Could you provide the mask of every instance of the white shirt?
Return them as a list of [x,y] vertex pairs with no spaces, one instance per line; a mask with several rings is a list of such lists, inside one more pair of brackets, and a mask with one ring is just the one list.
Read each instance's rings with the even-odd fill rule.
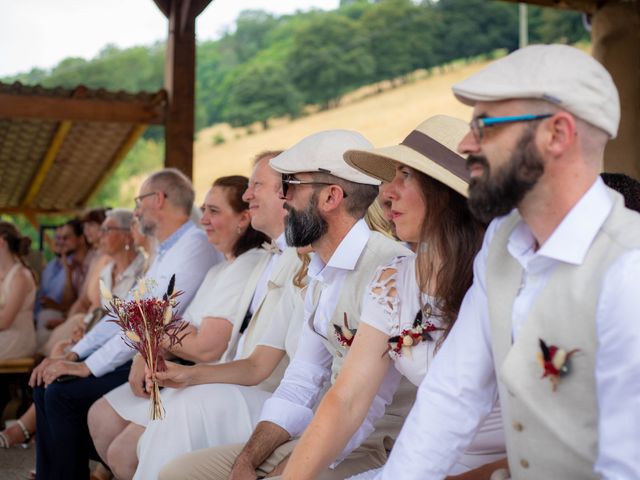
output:
[[[208,270],[223,259],[222,255],[210,245],[204,232],[188,221],[166,240],[159,245],[154,261],[144,278],[154,280],[157,284],[157,290],[154,294],[160,296],[166,289],[172,275],[176,276],[175,289],[185,292],[178,298],[177,314],[181,314],[192,299]],[[121,338],[120,327],[106,316],[72,349],[85,363],[94,376],[98,377],[110,372],[133,357],[136,352],[128,347]]]
[[[313,417],[313,409],[317,404],[320,396],[324,391],[323,386],[330,376],[333,357],[324,344],[320,336],[328,336],[327,327],[337,305],[343,285],[349,273],[353,272],[371,234],[364,220],[360,220],[350,230],[325,265],[319,255],[313,255],[308,271],[310,282],[305,298],[304,317],[300,341],[296,353],[279,386],[270,399],[266,401],[260,417],[260,421],[270,421],[285,429],[293,437],[300,436]],[[390,368],[372,404],[365,420],[344,449],[334,466],[356,448],[374,431],[373,424],[384,415],[385,408],[391,401],[402,377],[394,368]],[[314,305],[313,293],[317,283],[321,283],[321,291],[317,304]],[[313,331],[309,323],[313,315]]]
[[[401,470],[403,479],[437,479],[445,477],[450,467],[470,442],[479,423],[488,413],[497,394],[497,387],[491,346],[490,325],[486,288],[486,263],[490,241],[504,219],[497,219],[489,226],[482,248],[474,261],[474,282],[464,299],[458,319],[419,389],[417,399],[380,478],[394,479]],[[595,373],[599,412],[598,434],[599,442],[595,471],[607,479],[638,478],[640,473],[640,328],[638,324],[640,272],[640,250],[634,250],[622,256],[612,265],[603,280],[596,315],[596,325],[599,342]],[[568,214],[541,248],[535,252],[535,240],[528,226],[523,221],[512,233],[508,242],[508,251],[524,268],[524,281],[514,303],[512,318],[512,333],[515,338],[533,303],[554,270],[560,263],[581,264],[593,240],[612,208],[612,199],[599,178]],[[456,370],[449,368],[452,364],[459,366]]]

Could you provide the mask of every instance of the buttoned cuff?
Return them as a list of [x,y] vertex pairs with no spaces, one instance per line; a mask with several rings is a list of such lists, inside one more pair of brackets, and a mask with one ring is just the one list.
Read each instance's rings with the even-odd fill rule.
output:
[[86,341],[80,340],[80,342],[79,342],[72,347],[70,351],[75,353],[78,355],[79,359],[82,359],[86,357],[91,353],[92,349],[90,345]]
[[277,397],[271,397],[265,403],[262,410],[259,421],[268,421],[276,424],[283,428],[289,433],[291,437],[299,437],[304,431],[313,418],[313,411],[308,408]]

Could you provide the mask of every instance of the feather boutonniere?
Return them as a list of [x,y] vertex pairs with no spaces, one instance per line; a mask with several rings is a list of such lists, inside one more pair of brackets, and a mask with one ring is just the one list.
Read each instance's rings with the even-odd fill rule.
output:
[[444,329],[435,326],[432,322],[423,317],[431,318],[431,305],[426,305],[424,314],[421,308],[416,315],[411,328],[402,330],[399,335],[390,337],[388,341],[388,346],[383,355],[390,351],[397,356],[404,355],[411,358],[411,348],[416,345],[424,341],[433,341],[432,332]]
[[335,334],[339,343],[343,346],[350,347],[352,343],[357,332],[357,329],[350,328],[348,322],[348,318],[346,312],[344,312],[343,320],[344,328],[341,326],[335,324],[333,325]]
[[552,385],[552,390],[556,391],[561,378],[569,374],[571,370],[571,357],[580,349],[575,349],[567,351],[554,345],[548,345],[541,339],[539,339],[540,350],[536,354],[536,359],[543,369],[542,378],[548,377]]

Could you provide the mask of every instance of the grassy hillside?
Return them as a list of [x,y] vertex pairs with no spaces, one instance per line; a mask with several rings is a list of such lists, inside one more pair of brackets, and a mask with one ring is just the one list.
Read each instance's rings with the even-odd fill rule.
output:
[[[217,125],[200,131],[194,146],[194,181],[197,193],[197,201],[201,201],[213,180],[220,176],[235,174],[249,175],[253,157],[262,150],[286,149],[305,136],[321,130],[337,128],[353,129],[362,133],[376,146],[390,145],[399,142],[424,119],[436,114],[447,114],[468,120],[472,110],[458,102],[451,93],[451,85],[482,68],[486,63],[448,65],[446,72],[437,72],[430,76],[416,74],[411,82],[376,94],[374,86],[363,88],[346,97],[341,106],[332,110],[317,112],[291,122],[274,120],[272,128],[247,135],[244,129],[232,129],[226,125]],[[214,146],[214,140],[216,136],[225,138],[225,143]]]

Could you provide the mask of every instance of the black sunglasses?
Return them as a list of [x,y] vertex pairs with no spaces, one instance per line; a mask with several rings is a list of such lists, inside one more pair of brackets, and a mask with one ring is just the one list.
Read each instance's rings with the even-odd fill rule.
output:
[[[282,189],[283,197],[286,197],[290,187],[290,185],[334,185],[333,183],[313,181],[302,181],[296,178],[291,174],[282,174],[281,183],[282,181]],[[347,198],[347,193],[343,191],[343,198]]]

